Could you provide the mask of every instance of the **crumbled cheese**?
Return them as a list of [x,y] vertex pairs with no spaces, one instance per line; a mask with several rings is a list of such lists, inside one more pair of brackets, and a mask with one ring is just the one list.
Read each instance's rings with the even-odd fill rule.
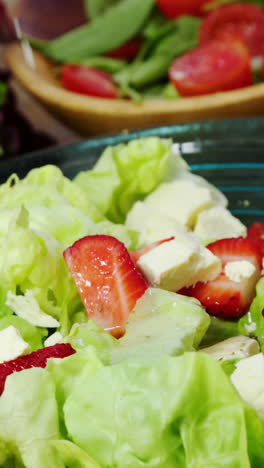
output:
[[245,260],[241,261],[228,262],[225,266],[224,271],[227,277],[231,280],[239,283],[246,279],[250,278],[254,275],[256,271],[256,267],[250,262]]
[[11,308],[18,316],[24,319],[33,325],[38,327],[57,328],[60,324],[56,319],[42,311],[32,291],[27,290],[24,295],[17,296],[10,291],[8,291],[6,303],[5,304]]
[[62,341],[63,337],[61,333],[59,332],[55,332],[46,339],[44,345],[46,346],[44,347],[52,346],[56,344],[57,344]]
[[19,331],[13,326],[10,326],[0,331],[0,363],[1,363],[15,359],[20,356],[30,352],[31,349],[28,343],[24,341]]
[[252,323],[248,325],[244,325],[244,326],[248,333],[253,333],[256,329],[257,327],[255,322],[252,322]]

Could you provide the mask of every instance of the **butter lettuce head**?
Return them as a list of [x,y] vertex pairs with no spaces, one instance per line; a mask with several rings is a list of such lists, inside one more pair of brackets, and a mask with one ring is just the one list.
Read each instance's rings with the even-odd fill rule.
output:
[[156,360],[130,360],[111,366],[103,366],[92,347],[88,347],[65,359],[50,359],[46,369],[31,369],[13,374],[7,378],[5,389],[0,399],[0,466],[7,468],[16,466],[26,468],[107,468],[111,467],[146,468],[229,468],[263,468],[264,452],[263,446],[264,425],[253,410],[245,405],[219,364],[204,353],[186,353],[179,357],[164,356]]
[[176,358],[164,357],[154,362],[128,361],[102,368],[80,380],[67,400],[64,407],[65,424],[71,440],[88,453],[104,468],[112,466],[119,468],[129,467],[168,468],[221,468],[226,465],[230,468],[251,468],[250,460],[254,459],[258,468],[264,460],[262,450],[257,448],[251,440],[254,428],[257,430],[256,441],[263,435],[263,425],[258,419],[255,413],[247,414],[243,403],[219,364],[210,357],[202,353],[188,353]]
[[181,167],[185,166],[180,156],[172,155],[172,141],[154,137],[131,140],[128,144],[121,144],[117,146],[107,148],[99,159],[92,170],[84,172],[80,172],[75,179],[75,182],[86,192],[88,197],[107,218],[117,223],[124,222],[126,215],[135,201],[143,199],[148,194],[156,188],[159,184],[167,175],[169,171],[172,158],[174,166]]

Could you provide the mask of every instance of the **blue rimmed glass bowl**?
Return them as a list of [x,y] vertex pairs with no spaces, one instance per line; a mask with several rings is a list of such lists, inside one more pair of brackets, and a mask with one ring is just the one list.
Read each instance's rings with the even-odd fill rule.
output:
[[247,225],[255,221],[264,221],[264,119],[260,118],[249,119],[219,120],[180,125],[161,127],[88,140],[78,144],[29,154],[18,158],[0,160],[0,183],[4,182],[11,173],[15,172],[22,177],[32,168],[48,164],[57,164],[68,177],[74,177],[78,172],[92,167],[106,146],[128,141],[140,137],[154,135],[166,138],[172,138],[184,157],[191,166],[194,172],[204,177],[223,191],[229,200],[229,209]]

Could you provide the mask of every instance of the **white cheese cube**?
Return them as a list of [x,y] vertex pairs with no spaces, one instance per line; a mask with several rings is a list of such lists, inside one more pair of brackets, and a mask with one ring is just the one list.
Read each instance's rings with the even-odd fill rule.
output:
[[248,261],[244,260],[240,261],[228,262],[224,268],[224,272],[230,280],[241,284],[241,290],[244,296],[248,297],[252,296],[252,290],[253,292],[257,281],[259,277],[259,272],[253,264]]
[[175,220],[161,213],[157,212],[157,210],[152,207],[147,206],[144,202],[138,201],[133,206],[127,216],[126,225],[128,228],[139,232],[139,243],[142,245],[146,245],[164,239],[186,233],[186,228]]
[[213,199],[212,194],[209,188],[195,183],[187,178],[185,178],[162,184],[144,200],[147,206],[154,209],[186,226],[192,228],[195,224],[198,214],[203,210],[213,206]]
[[63,338],[62,334],[59,332],[55,332],[46,339],[44,343],[45,347],[47,347],[55,345],[61,342]]
[[193,236],[188,234],[164,243],[154,248],[139,258],[137,265],[143,273],[151,285],[175,292],[184,287],[190,286],[194,284],[198,281],[206,281],[214,279],[221,272],[221,264],[220,260],[205,248],[198,243]]
[[197,237],[203,241],[210,240],[217,240],[219,239],[246,236],[247,230],[246,226],[242,224],[240,220],[235,217],[225,208],[221,206],[215,206],[199,213],[196,224],[195,225],[194,232]]
[[201,245],[199,247],[199,258],[193,272],[193,276],[191,279],[191,284],[194,285],[199,281],[206,282],[215,279],[221,272],[221,263],[220,259],[216,256],[208,249]]
[[254,355],[240,361],[236,364],[236,368],[231,376],[231,380],[243,399],[256,410],[260,417],[264,420],[264,356],[262,352],[258,354]]
[[257,340],[243,336],[235,336],[218,343],[212,346],[202,349],[202,352],[209,354],[217,360],[222,362],[227,360],[234,359],[242,359],[258,353],[260,349]]
[[6,362],[15,359],[20,356],[29,353],[31,350],[29,344],[24,341],[19,331],[13,326],[10,326],[0,331],[0,363]]

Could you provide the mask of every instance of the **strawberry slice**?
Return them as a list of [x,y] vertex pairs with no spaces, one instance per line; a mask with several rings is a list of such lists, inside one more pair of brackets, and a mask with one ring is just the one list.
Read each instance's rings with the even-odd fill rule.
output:
[[120,241],[113,237],[105,235],[94,235],[85,237],[76,242],[73,246],[65,250],[64,257],[69,269],[76,284],[88,315],[99,325],[117,337],[124,335],[125,326],[128,316],[135,306],[136,302],[143,294],[148,287],[147,283],[141,274],[136,268],[125,246]]
[[[211,315],[227,319],[232,319],[240,317],[246,313],[255,293],[255,286],[260,276],[262,255],[259,248],[255,242],[249,238],[238,238],[222,239],[206,246],[214,254],[220,258],[222,262],[222,272],[215,280],[204,283],[199,282],[193,287],[180,291],[180,293],[194,297],[198,299]],[[255,271],[250,279],[243,279],[235,281],[228,276],[225,269],[226,265],[232,262],[240,262],[245,261],[249,262],[255,266]]]
[[253,240],[258,244],[261,251],[262,256],[264,256],[264,223],[262,222],[258,222],[251,224],[248,228],[248,232],[247,234],[248,238],[252,239]]
[[57,344],[53,346],[47,347],[19,357],[13,360],[5,362],[0,365],[0,396],[4,389],[6,378],[11,374],[15,372],[19,372],[26,369],[37,367],[45,368],[47,364],[47,360],[50,358],[64,358],[73,354],[76,352],[70,344],[61,344]]
[[152,250],[154,248],[166,242],[170,241],[174,239],[174,237],[170,237],[159,241],[157,241],[146,246],[141,249],[134,251],[130,251],[130,256],[135,264],[136,264],[140,257],[145,254]]

